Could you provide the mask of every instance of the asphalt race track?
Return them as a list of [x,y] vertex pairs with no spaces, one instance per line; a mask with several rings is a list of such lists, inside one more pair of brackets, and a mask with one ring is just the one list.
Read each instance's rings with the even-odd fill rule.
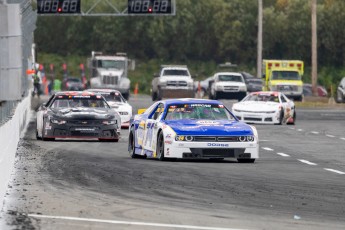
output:
[[[122,130],[122,137],[118,143],[90,141],[66,141],[44,142],[35,139],[35,119],[30,123],[29,128],[17,151],[15,167],[5,199],[4,207],[1,213],[0,229],[95,229],[99,230],[108,229],[151,229],[155,230],[186,229],[285,229],[345,229],[345,108],[321,109],[297,108],[297,121],[295,126],[257,125],[260,141],[260,158],[253,164],[240,164],[235,161],[159,161],[147,159],[131,159],[127,152],[128,130]],[[152,104],[149,96],[133,96],[130,100],[135,112],[139,108],[144,108]],[[223,101],[230,109],[232,101]]]

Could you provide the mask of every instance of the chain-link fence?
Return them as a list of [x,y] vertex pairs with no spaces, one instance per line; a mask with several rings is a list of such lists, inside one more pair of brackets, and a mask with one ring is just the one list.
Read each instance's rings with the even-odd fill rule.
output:
[[1,125],[11,118],[18,102],[29,95],[29,93],[31,86],[31,79],[26,74],[26,70],[32,68],[33,58],[32,50],[33,38],[33,32],[36,26],[37,14],[32,8],[30,0],[0,0],[0,125]]

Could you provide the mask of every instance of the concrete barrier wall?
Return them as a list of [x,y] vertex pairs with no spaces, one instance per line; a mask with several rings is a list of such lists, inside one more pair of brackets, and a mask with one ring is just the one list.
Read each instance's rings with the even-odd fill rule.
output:
[[16,106],[15,112],[12,118],[7,122],[0,127],[0,209],[2,209],[3,204],[3,200],[14,164],[15,157],[19,140],[23,137],[30,119],[31,109],[31,99],[29,95]]

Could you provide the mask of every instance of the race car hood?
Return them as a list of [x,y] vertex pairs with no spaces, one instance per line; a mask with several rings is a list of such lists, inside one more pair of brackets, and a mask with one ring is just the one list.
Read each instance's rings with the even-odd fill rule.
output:
[[220,120],[193,120],[186,119],[182,120],[176,120],[166,121],[166,124],[170,126],[174,130],[177,135],[200,135],[221,136],[230,136],[249,135],[253,135],[252,128],[248,125],[244,123],[236,121]]
[[126,110],[131,108],[131,106],[130,105],[126,103],[118,102],[108,101],[109,106],[116,109],[121,109],[119,110],[124,109]]
[[98,108],[93,108],[77,107],[75,108],[68,108],[62,109],[56,110],[58,109],[53,109],[51,110],[54,115],[60,118],[65,119],[114,119],[115,117],[115,113],[110,110],[112,109]]
[[278,102],[269,102],[251,101],[244,101],[246,102],[242,102],[234,104],[233,109],[238,110],[245,112],[249,111],[250,112],[262,112],[278,110],[279,104]]

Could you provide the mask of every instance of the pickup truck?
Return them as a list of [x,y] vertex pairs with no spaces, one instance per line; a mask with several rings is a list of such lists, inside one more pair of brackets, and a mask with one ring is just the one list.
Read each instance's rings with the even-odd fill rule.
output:
[[213,78],[209,83],[209,98],[217,100],[222,98],[227,99],[236,99],[240,101],[241,100],[247,95],[247,89],[245,81],[241,73],[233,72],[219,72],[214,74]]
[[159,74],[155,74],[152,83],[151,92],[153,101],[160,100],[164,98],[195,98],[194,85],[194,81],[187,67],[188,66],[174,65],[162,65]]

